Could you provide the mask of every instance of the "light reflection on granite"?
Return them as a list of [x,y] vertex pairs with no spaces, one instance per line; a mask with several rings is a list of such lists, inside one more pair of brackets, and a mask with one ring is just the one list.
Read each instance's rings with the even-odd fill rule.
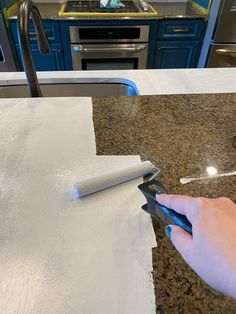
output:
[[[203,181],[197,181],[184,185],[180,184],[180,177],[206,175],[206,167],[210,165],[214,166],[221,172],[236,170],[236,94],[146,96],[134,97],[93,97],[93,111],[97,151],[98,155],[110,155],[140,154],[143,160],[150,160],[161,168],[161,174],[159,178],[170,193],[183,193],[189,195],[214,197],[227,196],[235,200],[236,177],[227,177]],[[205,284],[186,264],[173,247],[170,242],[164,234],[164,226],[160,220],[153,221],[157,240],[157,247],[153,251],[154,278],[156,295],[157,313],[236,313],[236,302],[216,292]]]

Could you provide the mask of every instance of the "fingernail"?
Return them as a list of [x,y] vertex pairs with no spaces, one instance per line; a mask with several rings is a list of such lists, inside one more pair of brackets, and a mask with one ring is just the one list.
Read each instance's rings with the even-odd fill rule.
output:
[[156,196],[156,198],[158,198],[162,195],[165,194],[160,192],[159,194],[157,191]]
[[172,231],[170,226],[166,226],[165,231],[166,236],[169,238],[171,238],[171,231]]

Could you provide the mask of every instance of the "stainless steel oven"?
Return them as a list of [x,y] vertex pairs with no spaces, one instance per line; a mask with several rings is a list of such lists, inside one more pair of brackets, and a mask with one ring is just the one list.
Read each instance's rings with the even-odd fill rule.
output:
[[109,70],[138,69],[143,69],[147,67],[148,44],[149,30],[149,26],[145,25],[139,26],[114,26],[106,27],[102,26],[96,27],[87,27],[71,26],[70,30],[71,50],[73,66],[73,70]]
[[0,72],[16,71],[16,68],[12,52],[8,37],[3,18],[2,14],[0,12]]
[[214,34],[213,39],[210,46],[210,50],[208,62],[207,67],[236,67],[236,0],[225,0],[221,1],[218,15],[217,19],[218,23],[216,25]]

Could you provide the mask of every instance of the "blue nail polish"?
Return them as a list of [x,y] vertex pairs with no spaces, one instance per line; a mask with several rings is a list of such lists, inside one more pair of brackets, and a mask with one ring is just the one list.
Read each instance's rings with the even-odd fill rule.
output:
[[171,231],[172,231],[170,226],[166,226],[165,231],[166,236],[169,238],[171,238]]

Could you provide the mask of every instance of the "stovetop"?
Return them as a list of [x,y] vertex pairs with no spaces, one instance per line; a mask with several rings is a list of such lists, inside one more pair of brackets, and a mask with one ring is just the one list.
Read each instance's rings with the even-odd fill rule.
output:
[[68,13],[71,12],[71,13],[76,12],[99,12],[120,13],[133,13],[140,12],[140,10],[136,4],[131,0],[125,0],[121,2],[125,4],[125,7],[121,8],[114,9],[112,8],[106,8],[100,7],[100,1],[96,0],[83,0],[79,1],[68,1],[66,4],[64,12]]

